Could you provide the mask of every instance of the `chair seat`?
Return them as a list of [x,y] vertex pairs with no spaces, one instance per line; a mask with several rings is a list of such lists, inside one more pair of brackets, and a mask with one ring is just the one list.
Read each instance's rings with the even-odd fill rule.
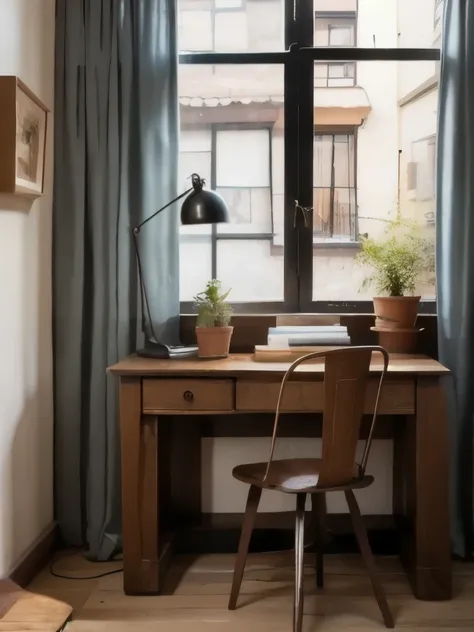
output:
[[272,461],[267,479],[262,483],[267,467],[267,462],[247,464],[240,465],[234,468],[232,473],[235,478],[243,482],[260,488],[277,490],[286,493],[311,492],[363,488],[369,486],[374,480],[372,476],[359,476],[359,466],[355,464],[353,480],[347,481],[341,481],[339,485],[334,485],[329,488],[317,487],[322,463],[322,459],[306,459],[289,459]]

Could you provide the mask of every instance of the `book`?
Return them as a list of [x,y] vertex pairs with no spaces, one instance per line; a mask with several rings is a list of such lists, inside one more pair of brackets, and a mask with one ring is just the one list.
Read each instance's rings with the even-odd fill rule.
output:
[[324,326],[283,326],[271,327],[267,330],[269,335],[284,335],[293,334],[326,333],[343,333],[347,335],[347,327],[338,325],[328,325]]
[[346,346],[352,344],[347,332],[339,332],[302,333],[282,334],[268,334],[268,346],[280,348],[288,347],[314,345],[327,345]]
[[[313,346],[291,347],[284,349],[271,347],[263,345],[256,345],[254,353],[254,361],[261,362],[287,362],[291,363],[297,359],[313,352],[322,352],[340,348],[339,346]],[[315,359],[308,362],[323,362],[323,358],[319,359]]]

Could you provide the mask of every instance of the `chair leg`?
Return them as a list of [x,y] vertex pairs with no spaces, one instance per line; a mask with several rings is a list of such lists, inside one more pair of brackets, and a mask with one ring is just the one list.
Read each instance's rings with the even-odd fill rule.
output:
[[250,486],[247,501],[245,514],[241,532],[238,551],[236,560],[230,597],[228,607],[229,610],[235,610],[243,577],[250,541],[262,492],[261,488],[254,486]]
[[297,496],[296,521],[295,528],[295,570],[294,601],[293,632],[301,632],[302,628],[304,595],[303,588],[304,552],[304,525],[306,493],[299,493]]
[[345,494],[357,538],[363,559],[369,575],[374,593],[384,621],[386,628],[394,628],[394,620],[388,605],[383,588],[377,576],[374,558],[370,546],[364,522],[355,496],[352,490],[346,490]]
[[313,526],[315,537],[316,567],[316,580],[318,588],[323,588],[324,584],[324,568],[323,555],[326,538],[326,516],[327,512],[326,503],[326,494],[322,492],[312,494],[312,508]]

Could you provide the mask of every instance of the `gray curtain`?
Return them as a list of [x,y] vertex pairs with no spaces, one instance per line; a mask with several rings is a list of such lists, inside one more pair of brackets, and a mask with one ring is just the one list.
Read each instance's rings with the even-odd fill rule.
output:
[[[120,461],[117,392],[116,381],[105,373],[107,367],[136,349],[139,315],[139,288],[131,234],[132,227],[177,195],[178,125],[176,17],[175,0],[57,0],[56,53],[54,240],[55,457],[56,515],[64,541],[72,545],[88,544],[91,557],[105,560],[120,547]],[[179,311],[178,216],[173,207],[148,224],[139,237],[155,330],[163,343],[178,344]]]
[[437,183],[437,286],[440,360],[451,369],[453,377],[448,387],[449,421],[452,444],[452,531],[454,552],[464,557],[472,553],[473,511],[473,438],[474,416],[474,18],[474,0],[446,0],[443,33],[441,78],[439,96],[438,160]]

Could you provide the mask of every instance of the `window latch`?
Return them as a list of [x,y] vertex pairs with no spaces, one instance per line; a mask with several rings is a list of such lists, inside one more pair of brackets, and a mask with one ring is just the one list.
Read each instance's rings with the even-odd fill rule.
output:
[[294,221],[294,227],[296,227],[297,223],[297,217],[300,212],[303,218],[304,226],[306,229],[308,226],[308,214],[313,212],[313,207],[304,207],[299,204],[298,200],[295,200]]

